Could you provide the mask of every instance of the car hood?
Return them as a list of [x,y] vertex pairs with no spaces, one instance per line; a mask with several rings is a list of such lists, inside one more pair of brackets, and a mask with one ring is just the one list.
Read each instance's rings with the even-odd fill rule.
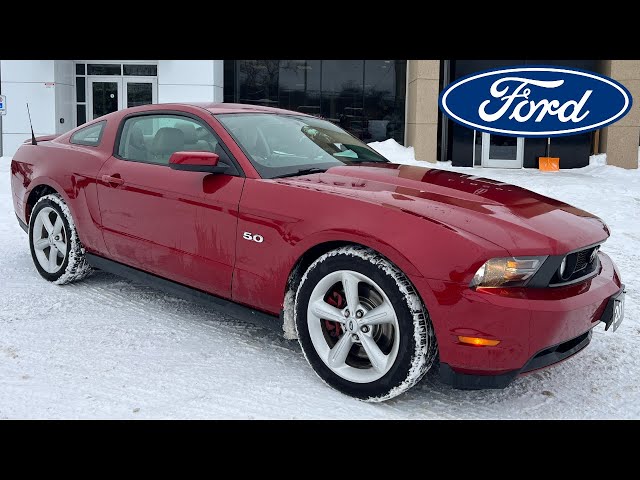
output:
[[275,181],[298,187],[310,188],[374,203],[386,208],[394,208],[445,226],[477,235],[506,249],[513,255],[536,255],[561,254],[603,241],[610,235],[604,222],[594,215],[559,201],[516,186],[475,176],[438,169],[386,163],[371,164],[333,167],[323,173],[279,179]]

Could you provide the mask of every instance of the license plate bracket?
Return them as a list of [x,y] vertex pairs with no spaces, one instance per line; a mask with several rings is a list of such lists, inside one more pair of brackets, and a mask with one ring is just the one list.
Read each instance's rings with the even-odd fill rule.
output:
[[624,306],[626,290],[624,284],[619,292],[610,297],[601,319],[605,324],[605,331],[611,330],[613,332],[617,330],[624,317]]

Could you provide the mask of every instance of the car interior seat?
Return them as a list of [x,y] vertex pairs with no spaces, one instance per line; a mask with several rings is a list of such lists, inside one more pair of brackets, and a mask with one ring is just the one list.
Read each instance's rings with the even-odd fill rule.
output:
[[168,164],[170,156],[177,151],[183,151],[185,147],[184,135],[183,131],[177,128],[167,127],[163,127],[156,132],[151,145],[151,151],[152,159],[155,163],[164,164]]
[[196,128],[194,124],[190,122],[179,122],[174,125],[184,133],[185,150],[190,151],[208,151],[213,152],[214,146],[202,139],[198,139]]
[[145,161],[149,160],[149,153],[144,138],[143,132],[140,126],[136,124],[132,128],[129,136],[126,154],[127,158],[132,160]]

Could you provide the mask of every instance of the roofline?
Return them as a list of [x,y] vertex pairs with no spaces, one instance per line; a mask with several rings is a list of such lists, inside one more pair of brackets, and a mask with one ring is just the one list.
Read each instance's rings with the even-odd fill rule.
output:
[[[313,117],[310,114],[284,109],[259,105],[237,103],[203,102],[183,102],[177,103],[165,104],[168,105],[180,105],[198,107],[207,110],[213,114],[230,113],[268,113],[288,115],[306,116]],[[164,105],[162,104],[154,104],[157,105]]]

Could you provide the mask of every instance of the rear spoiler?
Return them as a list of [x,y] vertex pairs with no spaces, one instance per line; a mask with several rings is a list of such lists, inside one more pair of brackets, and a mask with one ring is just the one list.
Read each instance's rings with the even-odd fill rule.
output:
[[[43,135],[45,136],[41,136],[35,137],[36,142],[47,141],[53,140],[54,139],[58,137],[60,135]],[[32,143],[32,139],[30,138],[23,142],[23,144],[30,144]]]

